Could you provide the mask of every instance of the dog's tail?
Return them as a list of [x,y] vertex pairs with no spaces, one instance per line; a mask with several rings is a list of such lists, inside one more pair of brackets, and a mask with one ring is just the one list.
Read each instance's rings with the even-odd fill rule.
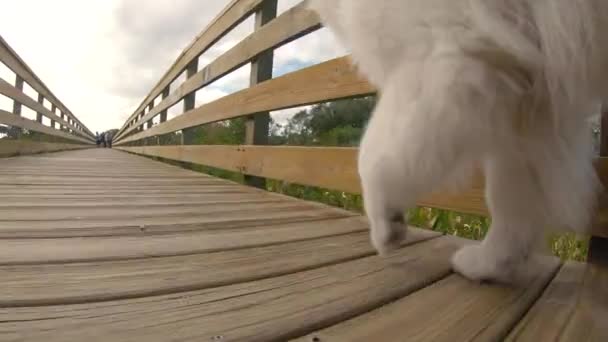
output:
[[595,102],[603,100],[608,92],[608,10],[608,1],[604,0],[470,0],[474,24],[499,47],[509,52],[531,71],[538,86],[548,91],[548,100],[553,110],[557,124],[566,120],[572,120],[574,116],[587,116],[593,114]]

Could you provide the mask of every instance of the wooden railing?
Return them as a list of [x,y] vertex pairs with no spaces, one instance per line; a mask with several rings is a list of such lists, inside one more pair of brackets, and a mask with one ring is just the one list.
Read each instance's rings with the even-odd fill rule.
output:
[[[0,94],[12,99],[14,103],[12,112],[0,110],[0,124],[9,126],[4,134],[13,130],[20,132],[24,130],[36,132],[63,142],[30,141],[22,139],[11,140],[7,139],[0,139],[0,156],[45,152],[68,149],[79,148],[84,144],[88,145],[94,142],[93,133],[82,124],[36,75],[2,37],[0,37],[0,62],[16,74],[13,85],[0,77]],[[22,116],[22,106],[26,107],[36,112],[36,120],[31,120]],[[24,84],[27,84],[38,93],[38,99],[33,99],[24,92]],[[50,119],[50,126],[43,125],[43,117]],[[51,110],[44,106],[45,100],[51,104]]]
[[[375,94],[375,89],[355,72],[347,57],[338,58],[275,78],[271,78],[273,50],[320,28],[319,18],[302,3],[275,18],[277,0],[233,0],[179,57],[117,133],[115,144],[120,149],[138,154],[205,165],[242,173],[247,176],[250,184],[258,186],[263,177],[360,194],[360,185],[356,165],[357,148],[271,146],[261,146],[267,143],[269,111],[277,110],[345,98]],[[248,118],[246,146],[150,146],[150,138],[202,125],[241,117]],[[442,193],[430,195],[418,203],[424,206],[483,215],[488,215],[484,197],[483,177],[479,176],[468,191],[457,194]],[[195,108],[194,101],[195,92],[247,63],[252,63],[252,82],[248,88]],[[197,58],[233,28],[252,14],[256,16],[256,28],[254,32],[201,70],[197,70]],[[608,238],[608,220],[602,209],[594,233]],[[167,109],[185,98],[184,113],[167,122]],[[608,161],[599,158],[596,165],[602,177],[608,174]],[[173,91],[168,87],[183,72],[187,72],[187,79]],[[160,123],[154,127],[151,122],[160,115]],[[162,101],[154,105],[159,95]]]

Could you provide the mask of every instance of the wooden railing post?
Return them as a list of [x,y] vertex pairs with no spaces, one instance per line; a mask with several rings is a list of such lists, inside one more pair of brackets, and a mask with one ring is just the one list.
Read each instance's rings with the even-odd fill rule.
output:
[[[186,129],[182,130],[181,141],[181,145],[187,145],[192,144],[195,140],[195,134],[194,134],[196,127]],[[196,97],[196,93],[192,92],[184,97],[183,108],[183,112],[189,111],[195,108]],[[186,79],[188,79],[195,75],[198,71],[198,59],[194,59],[188,66],[186,70]]]
[[[588,258],[588,262],[606,267],[608,267],[608,239],[597,236],[592,236],[590,242]],[[602,107],[600,133],[600,157],[608,157],[608,105],[603,105]]]
[[[43,119],[43,113],[39,112],[37,112],[36,121],[40,123],[42,123]],[[42,105],[44,105],[44,97],[42,94],[38,94],[38,103]]]
[[[60,111],[60,116],[62,120],[65,120],[65,115],[63,111]],[[62,124],[60,124],[60,130],[64,130],[64,125]]]
[[[260,112],[246,117],[246,128],[245,145],[267,145],[269,132],[270,112]],[[251,63],[250,87],[272,78],[274,53],[272,49],[257,56]],[[265,0],[255,14],[255,30],[259,29],[275,18],[277,14],[277,0]],[[260,177],[245,175],[245,181],[248,185],[264,189],[266,188],[266,179]]]
[[[13,114],[21,116],[22,112],[22,105],[19,101],[13,100]],[[15,84],[15,88],[21,91],[23,91],[24,85],[24,80],[21,76],[17,75],[16,74]]]
[[[22,115],[22,104],[16,100],[13,100],[13,114],[20,116]],[[15,83],[15,88],[21,91],[23,91],[24,85],[24,80],[21,76],[17,75],[16,74]],[[22,129],[18,127],[12,127],[12,131],[14,132],[16,138],[20,138],[21,137]]]
[[[162,123],[167,121],[168,110],[166,109],[160,112],[160,122]],[[161,95],[161,100],[165,100],[170,94],[170,88],[168,85],[163,91]]]
[[[145,128],[149,129],[153,127],[153,118],[152,118],[147,121],[147,127]],[[149,112],[153,109],[154,105],[154,102],[151,102],[148,106],[148,112]]]
[[[53,113],[54,114],[58,114],[56,113],[57,109],[57,106],[53,103],[52,102],[52,106],[51,110]],[[51,120],[51,128],[55,129],[55,120]]]
[[[153,126],[153,118],[150,118],[146,123],[146,129],[151,129]],[[153,137],[148,138],[144,139],[144,143],[147,147],[147,145],[151,145],[151,140],[152,142]],[[148,110],[148,113],[153,109],[154,105],[154,101],[153,101],[147,106]]]
[[[160,122],[161,124],[167,121],[168,115],[168,111],[167,109],[160,111]],[[170,86],[166,86],[163,90],[161,94],[161,101],[166,99],[170,94]],[[164,136],[157,136],[157,145],[159,145],[164,144],[163,137]]]

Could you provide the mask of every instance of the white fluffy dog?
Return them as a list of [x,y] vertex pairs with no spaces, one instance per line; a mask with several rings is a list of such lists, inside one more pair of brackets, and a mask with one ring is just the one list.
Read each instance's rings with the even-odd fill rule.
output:
[[586,122],[590,115],[596,113],[608,85],[608,0],[311,0],[310,4],[320,15],[322,21],[352,52],[352,57],[361,72],[379,89],[380,99],[361,143],[359,158],[359,171],[362,181],[365,209],[371,223],[371,240],[381,255],[397,248],[405,235],[406,223],[402,214],[404,208],[413,206],[419,197],[442,186],[466,179],[475,165],[482,165],[486,181],[487,200],[493,221],[489,234],[481,244],[465,247],[454,255],[452,261],[455,270],[471,279],[509,281],[529,268],[534,246],[540,241],[546,228],[566,228],[579,232],[587,230],[600,186],[592,165],[591,135]]

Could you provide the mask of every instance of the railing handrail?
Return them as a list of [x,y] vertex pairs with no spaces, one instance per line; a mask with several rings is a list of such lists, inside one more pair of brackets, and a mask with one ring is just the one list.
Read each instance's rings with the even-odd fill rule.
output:
[[[243,65],[271,53],[276,48],[312,32],[320,27],[319,18],[302,3],[261,25],[257,25],[253,33],[201,70],[196,70],[195,60],[218,39],[252,12],[256,11],[256,22],[264,4],[271,8],[276,5],[276,0],[233,0],[182,54],[121,128],[115,143],[119,149],[140,154],[205,165],[238,172],[250,177],[262,177],[354,193],[361,192],[356,165],[357,148],[303,147],[265,147],[246,137],[244,146],[189,146],[182,141],[181,146],[153,146],[137,147],[125,145],[171,133],[215,122],[244,117],[255,127],[254,115],[267,115],[271,111],[351,97],[359,97],[375,93],[375,89],[354,70],[346,56],[304,68],[260,83],[252,82],[250,87],[194,108],[194,95],[196,91]],[[478,176],[470,190],[457,194],[433,194],[420,201],[419,205],[487,216],[488,212],[485,204],[483,177]],[[608,206],[602,206],[595,227],[594,234],[608,237]],[[189,103],[183,114],[166,121],[166,110],[182,99],[187,99]],[[608,160],[600,157],[595,164],[604,184],[608,184]],[[173,92],[168,91],[167,86],[186,69],[189,77]],[[152,125],[152,121],[157,115],[165,116],[157,126]],[[154,101],[161,93],[164,98],[155,106]],[[248,127],[247,134],[255,129]]]
[[[22,128],[81,142],[88,143],[92,143],[94,135],[49,89],[23,60],[8,44],[1,35],[0,38],[0,61],[16,74],[15,86],[0,78],[0,94],[6,96],[15,102],[15,108],[20,108],[22,104],[38,113],[37,121],[34,121],[22,118],[13,118],[6,115],[7,113],[18,117],[20,113],[9,113],[3,110],[0,114],[0,117],[6,120],[0,119],[0,123],[4,123]],[[23,92],[23,83],[25,82],[30,86],[39,94],[38,101],[31,98]],[[42,115],[51,120],[53,127],[44,126],[41,122]],[[42,103],[46,99],[52,106],[52,110],[47,109]],[[71,130],[73,134],[67,133],[61,130],[62,126]],[[54,128],[55,122],[61,126],[59,130]],[[56,110],[60,110],[60,115],[57,115]]]
[[227,34],[232,29],[242,22],[262,4],[266,0],[232,0],[197,36],[182,52],[171,66],[137,108],[129,117],[117,133],[117,137],[122,136],[123,132],[129,123],[145,109],[156,98],[183,72],[187,69],[190,64],[197,59],[215,43]]

